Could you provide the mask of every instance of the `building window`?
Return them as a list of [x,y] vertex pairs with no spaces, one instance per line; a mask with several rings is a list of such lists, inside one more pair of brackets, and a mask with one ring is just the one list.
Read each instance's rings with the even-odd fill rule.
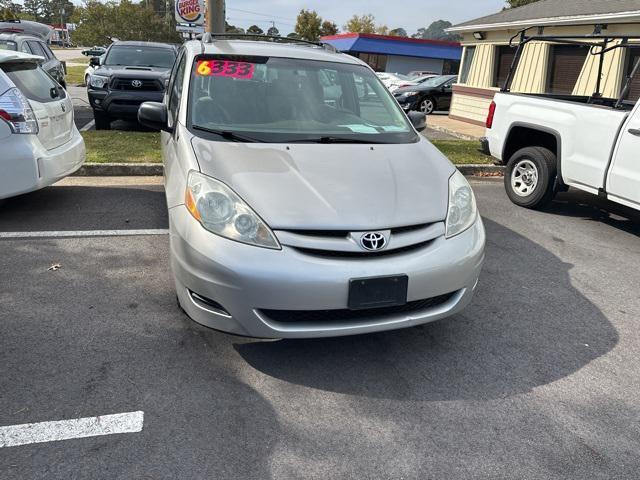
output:
[[549,66],[547,88],[547,93],[563,95],[571,95],[575,88],[576,84],[586,60],[588,52],[588,47],[584,46],[570,45],[552,45],[550,51]]
[[442,75],[454,75],[459,73],[460,66],[460,62],[459,61],[451,60],[444,60],[443,65],[442,71]]
[[496,59],[494,72],[493,85],[495,87],[503,87],[507,79],[515,55],[516,49],[509,46],[496,46]]
[[467,46],[464,50],[462,66],[462,70],[460,73],[460,83],[466,84],[472,67],[473,59],[475,55],[476,47],[474,46]]
[[[625,80],[623,85],[623,89],[626,84],[626,77],[631,74],[635,65],[640,59],[640,47],[628,49],[627,54],[627,60],[625,74]],[[626,99],[632,101],[637,102],[640,98],[640,72],[638,72],[632,81],[630,90],[628,94]]]
[[358,53],[357,56],[371,67],[374,71],[378,72],[382,72],[386,71],[387,59],[387,55],[374,54],[366,53]]

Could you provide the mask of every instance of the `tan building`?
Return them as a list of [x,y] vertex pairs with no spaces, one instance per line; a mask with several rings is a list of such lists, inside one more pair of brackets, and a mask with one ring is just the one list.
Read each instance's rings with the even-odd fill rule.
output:
[[[530,28],[527,33],[534,35],[541,32],[546,35],[585,35],[594,33],[597,26],[603,34],[640,36],[640,0],[541,0],[525,6],[504,11],[454,26],[448,31],[461,34],[464,48],[459,79],[459,84],[455,85],[450,117],[476,124],[484,125],[489,105],[495,93],[505,83],[516,49],[509,47],[509,41],[523,29]],[[589,55],[589,49],[583,46],[558,44],[534,41],[526,45],[510,90],[514,92],[589,95],[594,94],[598,72],[599,56]],[[623,87],[623,81],[640,55],[640,41],[630,40],[638,43],[638,47],[616,49],[605,55],[602,92],[605,97],[618,97]],[[637,100],[640,96],[640,74],[635,80],[628,98]]]

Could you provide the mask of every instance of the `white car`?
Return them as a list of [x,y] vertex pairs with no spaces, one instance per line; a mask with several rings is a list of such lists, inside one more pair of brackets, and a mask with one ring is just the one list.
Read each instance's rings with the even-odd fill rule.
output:
[[0,143],[2,150],[0,157],[0,199],[6,198],[37,190],[52,184],[76,171],[85,161],[85,147],[83,139],[74,123],[73,103],[66,92],[40,65],[41,57],[14,51],[0,51]]
[[89,81],[91,76],[96,69],[102,64],[105,56],[105,54],[102,55],[98,57],[99,59],[100,65],[94,65],[90,63],[87,67],[84,72],[84,85],[89,85]]
[[391,93],[400,88],[407,86],[412,86],[418,84],[407,76],[401,74],[384,72],[375,73]]

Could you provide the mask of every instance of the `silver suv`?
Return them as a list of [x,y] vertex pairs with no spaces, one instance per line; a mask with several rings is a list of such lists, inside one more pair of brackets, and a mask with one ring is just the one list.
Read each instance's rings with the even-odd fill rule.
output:
[[477,283],[484,255],[485,234],[470,185],[448,160],[416,130],[425,128],[425,116],[413,111],[408,117],[369,67],[356,58],[333,51],[322,45],[207,37],[202,41],[187,42],[179,53],[163,103],[144,102],[137,116],[142,123],[161,130],[171,237],[171,261],[180,305],[196,322],[234,334],[267,338],[319,337],[356,334],[414,326],[456,314],[469,303]]

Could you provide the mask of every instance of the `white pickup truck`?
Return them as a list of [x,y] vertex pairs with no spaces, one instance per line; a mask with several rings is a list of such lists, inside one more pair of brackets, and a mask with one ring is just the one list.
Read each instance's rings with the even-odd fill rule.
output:
[[[589,97],[566,96],[543,94],[520,94],[508,92],[509,79],[502,92],[496,94],[487,119],[486,137],[491,155],[506,166],[505,185],[508,196],[515,204],[529,208],[539,208],[551,201],[556,192],[572,187],[607,198],[615,202],[640,210],[640,103],[606,98],[596,94]],[[640,64],[628,79],[630,84],[634,74],[640,70]],[[628,86],[623,89],[623,99],[629,90]]]

